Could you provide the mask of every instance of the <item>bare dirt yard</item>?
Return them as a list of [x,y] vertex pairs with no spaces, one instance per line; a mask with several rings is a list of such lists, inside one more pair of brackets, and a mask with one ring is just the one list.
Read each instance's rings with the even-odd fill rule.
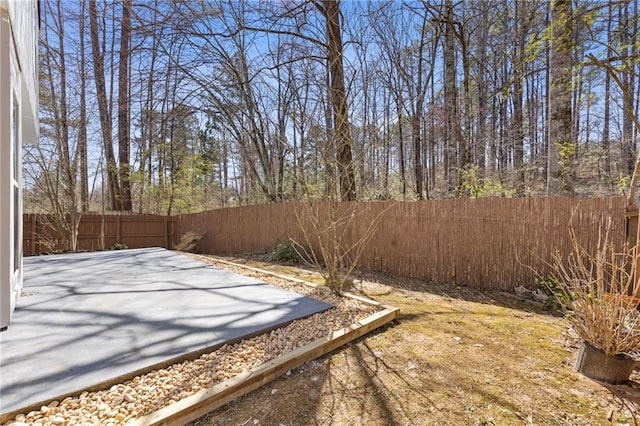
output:
[[[401,314],[397,321],[329,354],[310,362],[261,388],[193,422],[192,426],[215,425],[557,425],[636,425],[640,423],[640,373],[637,369],[626,386],[605,386],[585,378],[574,370],[578,342],[564,319],[545,310],[539,305],[503,292],[482,292],[452,285],[436,285],[420,281],[368,274],[357,277],[354,291],[372,299],[401,308]],[[317,274],[301,268],[267,263],[260,257],[227,259],[320,283]]]

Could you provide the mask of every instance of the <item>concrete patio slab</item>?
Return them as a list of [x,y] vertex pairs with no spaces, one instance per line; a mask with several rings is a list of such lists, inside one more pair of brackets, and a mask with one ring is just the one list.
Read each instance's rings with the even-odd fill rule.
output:
[[100,383],[168,360],[245,336],[251,335],[330,308],[328,304],[214,267],[181,254],[158,248],[32,257],[24,258],[24,287],[9,329],[0,334],[0,413],[5,413]]

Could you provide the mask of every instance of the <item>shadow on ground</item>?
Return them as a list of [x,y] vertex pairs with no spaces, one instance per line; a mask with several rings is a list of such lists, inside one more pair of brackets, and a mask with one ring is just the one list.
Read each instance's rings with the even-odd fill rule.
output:
[[[512,292],[501,290],[480,290],[454,283],[441,283],[414,278],[398,277],[380,272],[371,272],[355,271],[353,275],[355,291],[360,287],[359,282],[364,281],[378,283],[402,290],[421,292],[456,299],[477,303],[488,304],[542,314],[559,315],[558,312],[537,301],[520,297]],[[318,275],[314,268],[303,264],[280,263],[272,262],[269,258],[269,254],[246,254],[241,256],[227,258],[234,262],[243,264],[250,263],[257,263],[261,265],[254,265],[268,270],[272,270],[287,274],[287,269],[296,269],[302,271],[310,277]]]
[[640,368],[637,368],[632,375],[630,380],[625,384],[619,385],[612,385],[604,383],[598,383],[607,388],[619,403],[622,406],[626,407],[631,413],[635,413],[634,418],[634,424],[636,425],[640,424],[640,381]]
[[[268,425],[326,425],[521,424],[585,425],[590,424],[638,424],[639,400],[638,371],[631,377],[635,380],[624,386],[602,386],[581,376],[573,368],[576,350],[572,336],[566,336],[566,322],[547,311],[539,304],[519,299],[514,295],[499,291],[478,291],[470,288],[374,274],[358,274],[356,278],[356,293],[360,282],[365,295],[400,308],[401,315],[396,322],[310,363],[197,421],[193,425],[253,424]],[[308,269],[299,270],[297,265],[255,264],[260,260],[253,257],[243,261],[272,271],[314,281],[314,272]]]

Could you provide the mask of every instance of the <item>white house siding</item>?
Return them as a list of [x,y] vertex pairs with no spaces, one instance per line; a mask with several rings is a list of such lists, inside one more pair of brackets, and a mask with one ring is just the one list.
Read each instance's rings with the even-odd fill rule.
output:
[[23,139],[23,143],[37,144],[39,133],[38,114],[39,96],[38,73],[38,43],[39,29],[38,4],[37,0],[0,0],[0,9],[3,2],[7,5],[14,36],[14,41],[18,55],[21,84],[21,96],[22,102],[21,106]]
[[38,99],[37,54],[38,23],[37,0],[0,0],[0,330],[7,327],[22,286],[22,143],[36,144],[38,139]]

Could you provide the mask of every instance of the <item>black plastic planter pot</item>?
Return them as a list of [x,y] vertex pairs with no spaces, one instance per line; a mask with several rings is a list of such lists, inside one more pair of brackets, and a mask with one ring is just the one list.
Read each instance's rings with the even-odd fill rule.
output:
[[578,356],[576,367],[577,371],[589,378],[599,381],[611,384],[621,384],[626,382],[629,378],[632,372],[640,363],[625,355],[606,355],[604,351],[593,346],[583,340]]

